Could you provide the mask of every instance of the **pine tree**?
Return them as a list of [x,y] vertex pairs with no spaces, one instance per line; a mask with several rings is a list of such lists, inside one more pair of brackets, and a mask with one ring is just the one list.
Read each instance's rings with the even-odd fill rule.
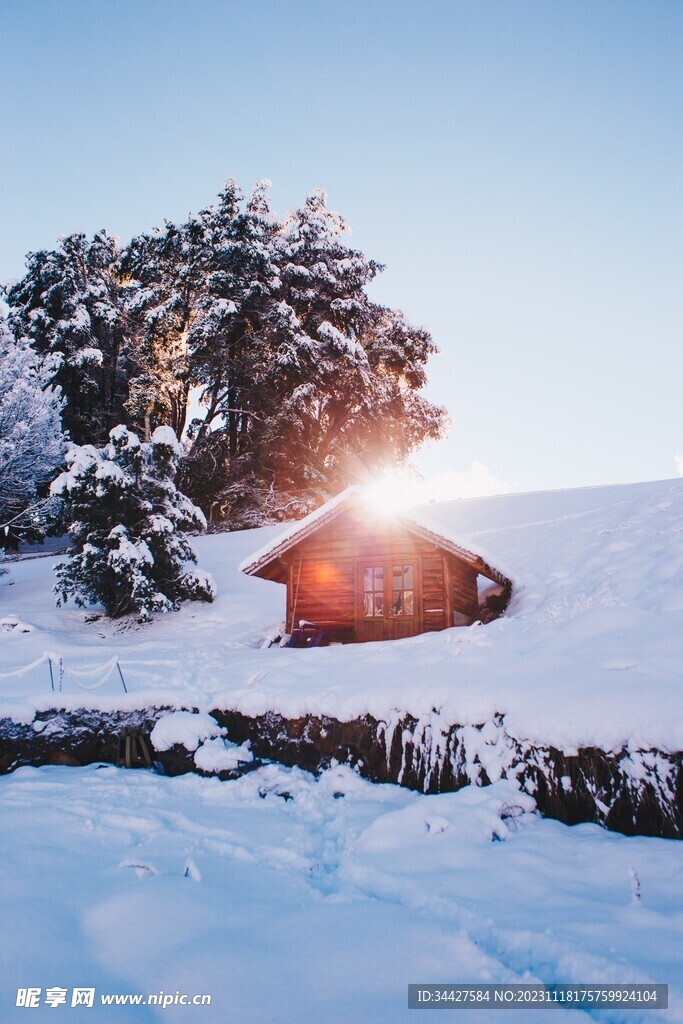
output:
[[62,498],[75,552],[56,567],[58,604],[72,595],[78,605],[100,601],[111,618],[135,611],[147,619],[152,611],[171,611],[184,599],[212,601],[216,588],[210,575],[189,565],[197,560],[184,531],[200,532],[207,525],[202,512],[184,495],[177,490],[174,479],[182,449],[170,427],[158,427],[149,442],[141,443],[137,436],[121,424],[111,431],[109,443],[100,449],[90,445],[72,447],[67,456],[68,469],[53,482],[52,493]]
[[117,267],[119,252],[116,239],[101,231],[89,241],[82,233],[64,237],[54,250],[28,254],[26,276],[8,290],[9,322],[15,333],[27,337],[37,351],[61,356],[55,380],[61,387],[65,402],[63,417],[64,427],[75,442],[102,442],[113,425],[121,421],[127,394],[129,368],[126,361],[127,333],[122,304],[122,284]]
[[51,479],[62,460],[65,448],[60,416],[63,403],[59,388],[52,385],[58,361],[55,356],[42,357],[33,350],[25,338],[15,338],[4,320],[0,319],[0,526],[4,527],[3,538],[26,531],[34,518],[25,512],[36,499],[37,491]]
[[[268,359],[266,320],[268,311],[280,285],[274,240],[279,224],[271,213],[267,193],[271,183],[266,180],[258,183],[243,210],[242,197],[234,181],[228,180],[216,206],[203,213],[210,240],[211,260],[208,287],[199,304],[196,319],[188,336],[191,358],[193,383],[203,387],[204,416],[194,423],[190,435],[191,445],[184,471],[190,491],[212,499],[236,485],[245,504],[250,505],[249,475],[253,469],[252,444],[255,417],[259,416],[260,390],[264,366]],[[195,491],[198,480],[202,480],[202,492]]]
[[178,437],[182,437],[186,427],[188,400],[191,384],[191,366],[187,341],[188,334],[197,316],[198,307],[206,290],[212,255],[204,214],[179,226],[167,221],[163,229],[135,237],[123,253],[119,265],[121,272],[129,282],[125,297],[126,316],[136,325],[131,348],[131,357],[134,367],[126,409],[132,426],[143,432],[147,440],[157,425],[170,425]]
[[[408,459],[425,439],[440,437],[446,424],[445,411],[423,398],[426,362],[436,350],[428,333],[408,323],[402,313],[371,302],[366,290],[383,267],[346,244],[344,218],[328,209],[324,191],[317,189],[282,222],[270,212],[267,181],[260,182],[246,202],[235,181],[229,180],[215,203],[178,226],[167,221],[162,230],[138,236],[123,252],[104,231],[89,241],[82,235],[69,236],[53,251],[29,255],[27,276],[8,292],[11,322],[27,335],[37,351],[62,355],[56,378],[65,396],[64,422],[75,441],[102,444],[114,423],[124,423],[148,441],[158,426],[168,425],[187,442],[177,481],[190,498],[234,529],[302,514],[348,484]],[[199,398],[201,411],[189,420]]]
[[239,214],[236,187],[230,182],[218,208],[219,226],[213,238],[220,265],[189,336],[196,377],[204,383],[209,410],[197,432],[186,469],[190,493],[209,497],[221,516],[237,529],[303,514],[352,481],[407,458],[425,438],[442,435],[446,413],[417,394],[425,382],[424,364],[435,349],[428,332],[410,326],[401,313],[370,302],[365,289],[382,267],[344,244],[344,218],[327,209],[325,193],[318,189],[282,225],[271,216],[264,187],[257,188],[244,214]]
[[407,323],[402,313],[371,303],[365,289],[382,267],[346,245],[342,237],[347,230],[343,217],[327,209],[325,193],[316,189],[301,209],[294,212],[275,238],[281,285],[262,321],[264,357],[256,380],[254,413],[250,422],[251,475],[247,478],[248,506],[240,511],[237,506],[245,491],[237,484],[223,492],[232,522],[255,526],[260,514],[262,522],[302,514],[348,484],[406,459],[425,438],[442,435],[446,413],[417,394],[426,382],[424,367],[435,348],[428,333]]

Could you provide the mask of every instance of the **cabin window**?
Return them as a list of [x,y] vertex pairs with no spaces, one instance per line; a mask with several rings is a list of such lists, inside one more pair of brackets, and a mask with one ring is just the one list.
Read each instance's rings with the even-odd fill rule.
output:
[[392,600],[391,611],[394,616],[414,616],[414,591],[413,568],[412,564],[405,565],[392,565]]
[[363,579],[364,617],[382,617],[384,613],[384,565],[364,567],[363,572]]

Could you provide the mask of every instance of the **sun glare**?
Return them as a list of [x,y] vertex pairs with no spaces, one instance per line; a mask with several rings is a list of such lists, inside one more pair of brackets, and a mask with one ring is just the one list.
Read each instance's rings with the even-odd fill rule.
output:
[[419,502],[419,483],[412,476],[394,471],[387,471],[367,488],[368,499],[375,510],[383,514],[387,514],[400,511],[409,506]]

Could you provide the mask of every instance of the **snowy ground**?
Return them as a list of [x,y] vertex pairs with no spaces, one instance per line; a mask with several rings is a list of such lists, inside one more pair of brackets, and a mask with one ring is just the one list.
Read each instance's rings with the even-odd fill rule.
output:
[[[533,803],[507,783],[432,797],[365,782],[345,768],[331,769],[318,780],[298,770],[271,765],[229,784],[190,775],[169,780],[146,772],[94,766],[86,768],[24,768],[0,780],[3,952],[0,964],[0,1020],[26,1020],[26,1009],[13,1007],[17,986],[95,987],[97,993],[210,993],[212,1006],[72,1009],[43,1006],[33,1012],[57,1020],[198,1021],[243,1024],[390,1024],[421,1019],[420,1012],[406,1009],[409,982],[668,982],[671,991],[669,1011],[533,1011],[531,1021],[683,1022],[683,891],[680,885],[683,845],[674,841],[623,837],[589,824],[570,828],[522,810]],[[488,1022],[509,1019],[502,1011],[454,1014],[454,1020]],[[632,902],[631,867],[640,875],[642,902]]]
[[[140,626],[133,621],[107,622],[71,605],[57,610],[51,593],[53,557],[12,562],[9,577],[0,578],[0,673],[0,714],[31,722],[35,709],[54,705],[46,662],[24,671],[47,653],[63,659],[66,670],[61,706],[138,707],[165,702],[207,710],[216,705],[255,714],[272,709],[292,718],[306,712],[327,714],[348,720],[367,712],[386,719],[394,710],[429,716],[436,708],[445,724],[480,724],[499,712],[506,715],[506,729],[517,738],[570,751],[580,745],[683,750],[683,480],[505,496],[427,506],[421,514],[441,523],[513,575],[516,588],[508,615],[494,623],[393,642],[302,651],[259,648],[262,638],[283,619],[285,587],[238,573],[238,562],[278,532],[278,527],[196,539],[201,564],[215,575],[220,593],[214,605],[185,604],[181,611]],[[121,662],[130,693],[124,694],[116,671],[105,673],[115,657]]]
[[[345,769],[331,770],[318,781],[301,772],[271,765],[229,784],[193,776],[174,778],[95,767],[23,769],[0,779],[0,922],[0,1021],[26,1019],[14,1001],[19,986],[96,986],[98,993],[209,993],[214,1006],[188,1009],[42,1007],[57,1020],[200,1021],[243,1024],[321,1024],[414,1021],[420,1012],[406,1010],[408,983],[543,980],[547,982],[665,982],[671,986],[669,1011],[599,1011],[590,1020],[683,1022],[683,843],[649,838],[626,838],[587,824],[570,828],[531,814],[532,802],[509,782],[432,797],[362,781]],[[301,651],[260,648],[261,639],[282,619],[285,588],[237,573],[238,562],[277,533],[277,528],[196,540],[201,565],[216,575],[220,597],[142,626],[130,620],[112,623],[70,606],[56,610],[51,593],[53,557],[14,561],[0,583],[0,714],[31,722],[36,707],[130,708],[165,702],[207,710],[218,705],[250,712],[324,713],[347,719],[368,712],[387,720],[401,712],[440,716],[442,723],[479,724],[502,712],[512,735],[545,745],[683,749],[683,480],[472,500],[422,509],[515,576],[515,594],[508,615],[496,623],[389,643]],[[49,680],[45,654],[65,662],[64,691],[53,695]],[[455,1020],[499,1021],[502,1012],[476,1011]],[[570,1019],[565,1011],[534,1011],[531,1021]],[[642,901],[632,902],[631,867],[641,879]],[[522,817],[500,819],[506,805],[527,807]],[[130,693],[124,694],[111,660],[120,660]]]

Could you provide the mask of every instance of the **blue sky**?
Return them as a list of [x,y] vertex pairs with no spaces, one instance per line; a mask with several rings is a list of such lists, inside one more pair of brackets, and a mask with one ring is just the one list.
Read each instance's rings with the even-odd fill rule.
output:
[[232,3],[227,0],[116,0],[1,0],[3,151],[0,160],[0,280],[21,276],[25,252],[54,244],[59,234],[105,227],[126,241],[133,233],[206,206],[230,174],[246,189],[263,176],[273,180],[273,206],[283,212],[320,184],[354,229],[351,242],[388,266],[373,294],[431,330],[443,354],[431,362],[429,396],[447,406],[454,420],[449,439],[418,456],[424,474],[451,473],[525,490],[675,476],[683,442],[681,406],[683,225],[683,6],[676,0],[574,2],[466,0]]

